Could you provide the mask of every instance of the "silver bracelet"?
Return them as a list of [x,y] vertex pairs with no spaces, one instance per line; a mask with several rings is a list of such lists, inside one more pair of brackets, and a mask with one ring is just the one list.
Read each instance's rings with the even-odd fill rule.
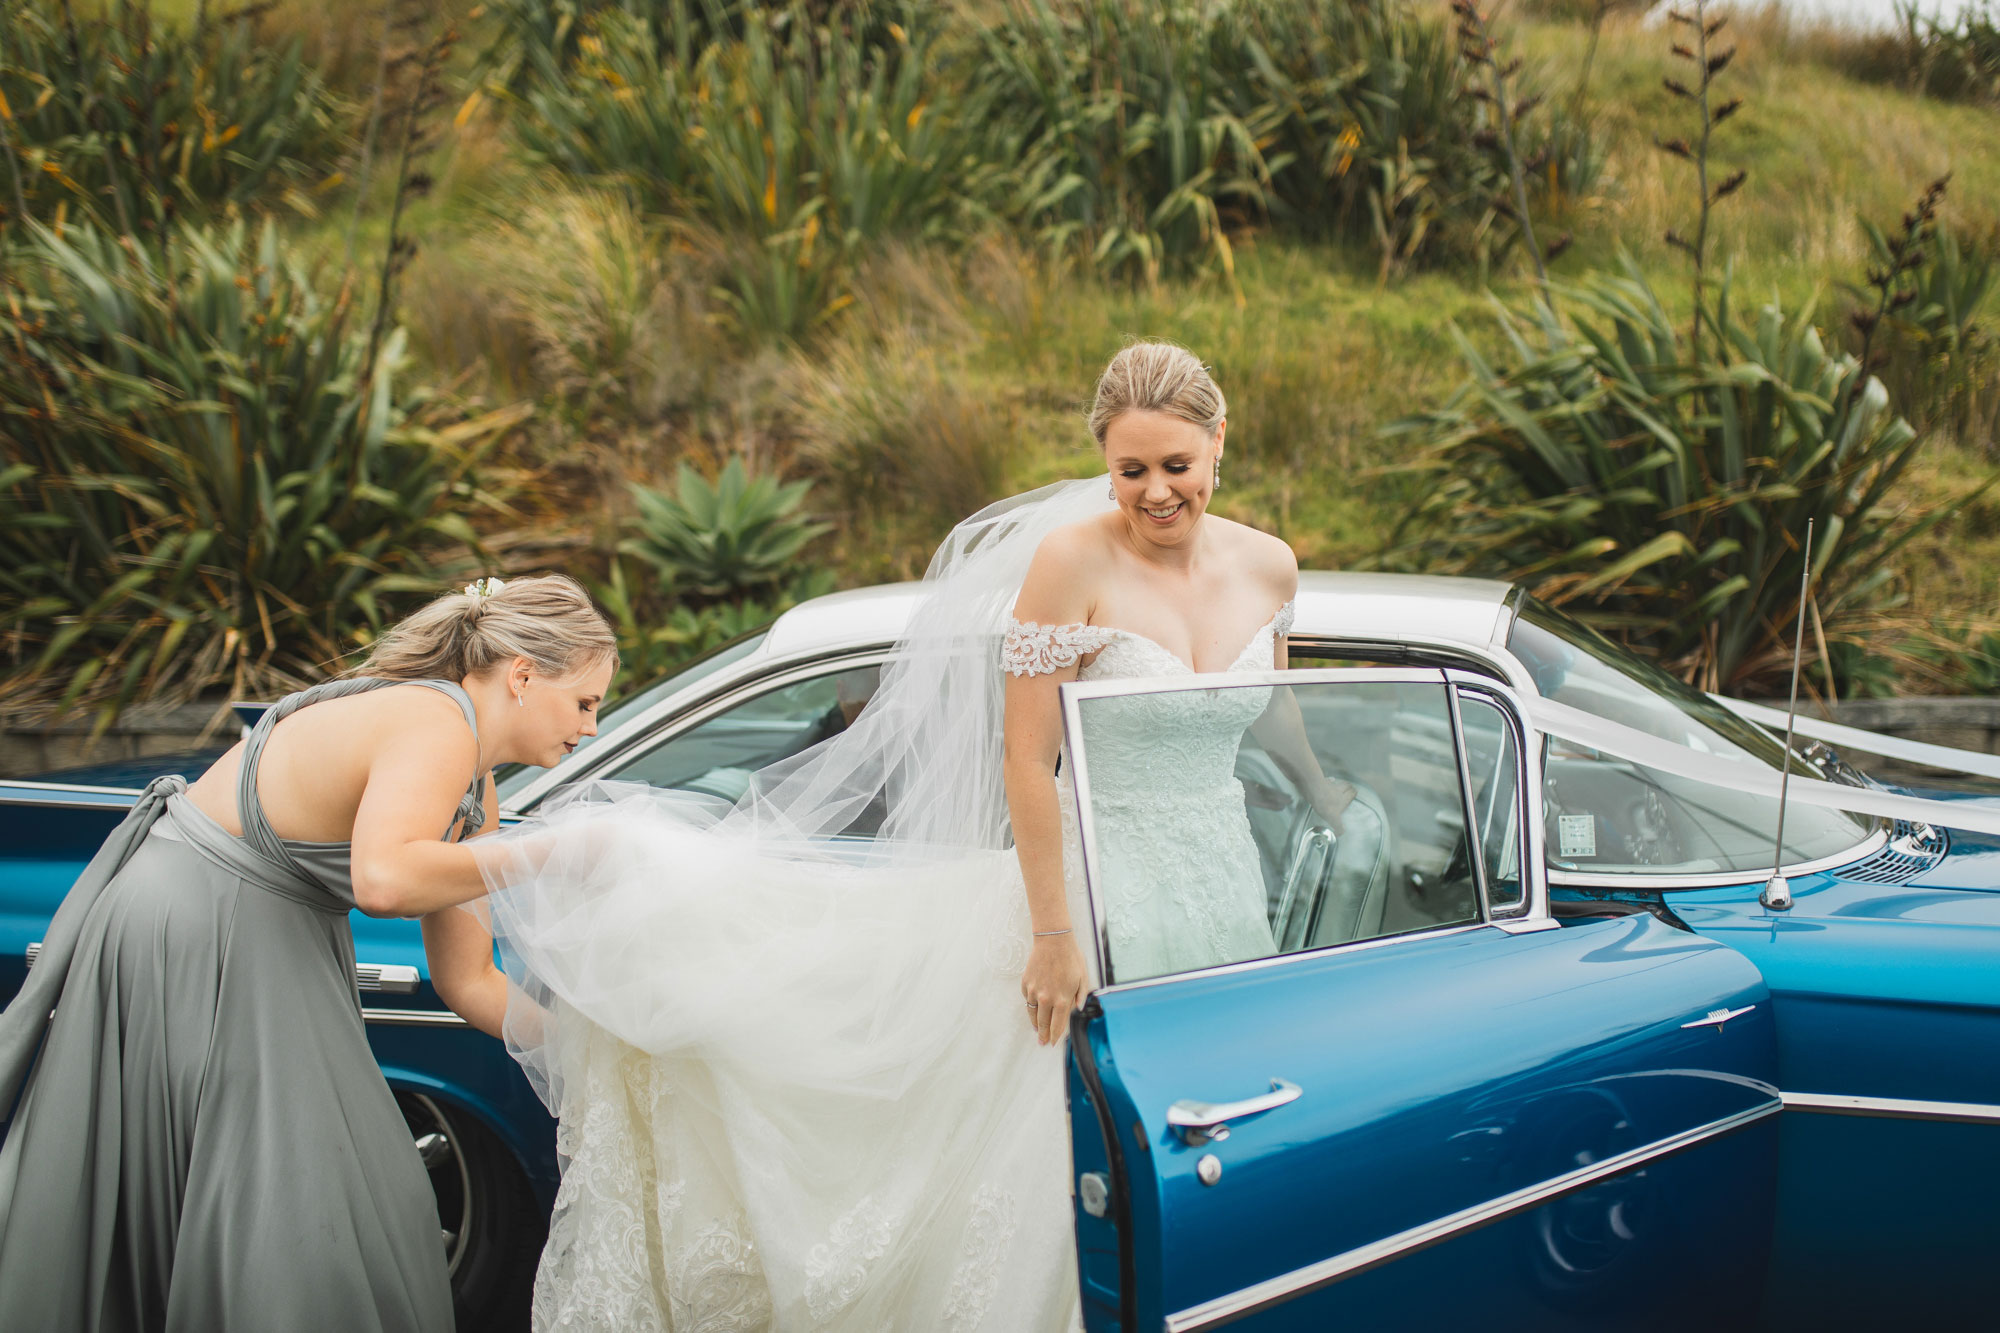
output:
[[1036,938],[1042,937],[1057,936],[1071,934],[1073,928],[1064,928],[1059,930],[1043,931],[1032,932]]

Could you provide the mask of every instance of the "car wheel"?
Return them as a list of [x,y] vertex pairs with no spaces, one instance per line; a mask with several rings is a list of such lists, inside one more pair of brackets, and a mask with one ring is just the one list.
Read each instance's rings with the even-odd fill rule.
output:
[[546,1236],[546,1224],[523,1172],[500,1140],[473,1116],[422,1094],[400,1091],[396,1095],[436,1196],[458,1329],[463,1333],[526,1333],[535,1267]]

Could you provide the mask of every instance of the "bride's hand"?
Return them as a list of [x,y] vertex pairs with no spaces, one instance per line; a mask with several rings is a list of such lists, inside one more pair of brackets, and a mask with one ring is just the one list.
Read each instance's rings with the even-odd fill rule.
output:
[[1331,779],[1322,779],[1308,794],[1309,802],[1337,836],[1344,832],[1343,814],[1356,798],[1356,789],[1347,782]]
[[1035,937],[1021,983],[1028,1021],[1037,1033],[1038,1044],[1047,1045],[1059,1040],[1066,1029],[1070,1013],[1081,1005],[1088,986],[1087,970],[1073,934]]

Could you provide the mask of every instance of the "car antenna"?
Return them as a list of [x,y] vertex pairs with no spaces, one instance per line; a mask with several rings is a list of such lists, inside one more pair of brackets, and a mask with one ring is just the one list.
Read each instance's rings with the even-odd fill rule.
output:
[[1802,649],[1803,628],[1807,612],[1807,599],[1812,566],[1813,520],[1809,518],[1806,530],[1792,665],[1779,806],[1772,873],[1758,899],[1766,909],[1781,911],[1790,909],[1793,901],[1788,882],[1782,873],[1783,855],[1783,835],[1791,764]]

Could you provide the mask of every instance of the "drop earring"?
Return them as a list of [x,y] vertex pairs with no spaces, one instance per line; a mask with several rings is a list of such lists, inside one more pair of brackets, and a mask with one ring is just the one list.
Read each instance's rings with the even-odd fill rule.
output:
[[1115,479],[1107,478],[1107,491],[1109,498],[1115,502],[1117,498],[1115,483]]
[[1220,464],[1218,458],[1214,466],[1214,471],[1212,485],[1212,489],[1219,489],[1220,485]]

